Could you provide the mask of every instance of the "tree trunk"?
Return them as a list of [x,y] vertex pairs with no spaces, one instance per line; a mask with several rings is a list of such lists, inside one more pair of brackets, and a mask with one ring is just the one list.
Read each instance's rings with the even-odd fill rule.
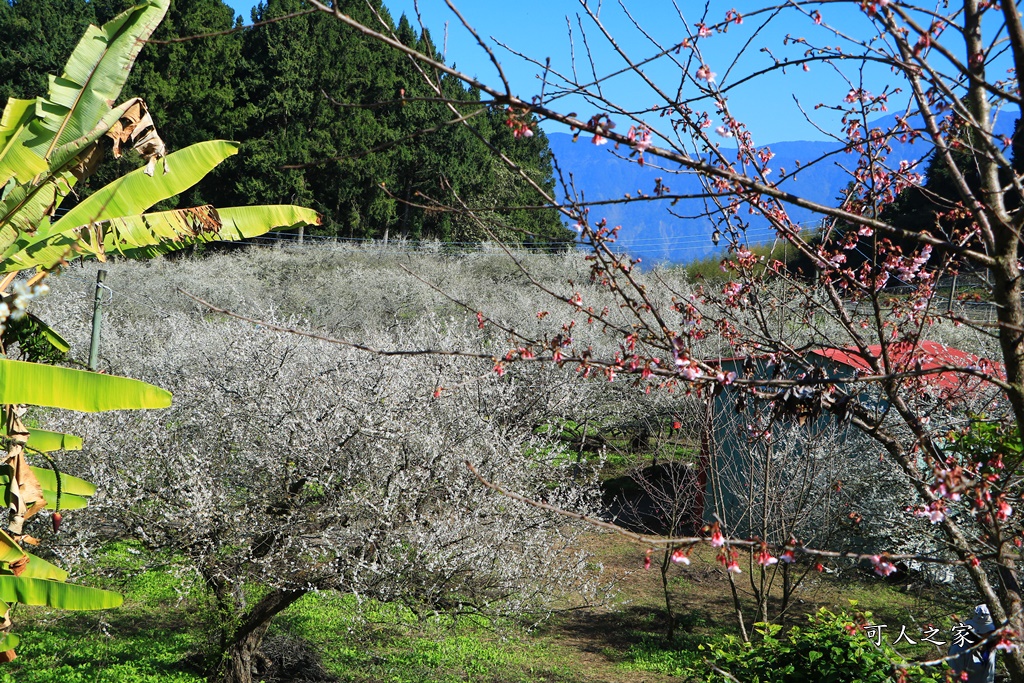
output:
[[253,683],[254,663],[263,639],[274,617],[306,593],[301,590],[273,590],[265,596],[243,616],[230,641],[226,643],[218,667],[207,679],[212,683]]

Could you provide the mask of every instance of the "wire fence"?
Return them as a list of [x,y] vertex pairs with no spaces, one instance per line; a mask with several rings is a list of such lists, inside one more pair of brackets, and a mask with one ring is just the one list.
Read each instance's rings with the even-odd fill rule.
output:
[[[401,238],[386,241],[382,240],[319,235],[306,235],[302,236],[292,233],[275,233],[237,241],[225,244],[249,246],[295,249],[316,249],[334,251],[351,251],[355,250],[388,253],[458,254],[473,253],[504,253],[504,248],[496,242],[472,242],[429,240],[412,240]],[[509,247],[510,251],[544,254],[563,252],[576,250],[581,245],[572,241],[553,241],[540,244],[528,244]]]

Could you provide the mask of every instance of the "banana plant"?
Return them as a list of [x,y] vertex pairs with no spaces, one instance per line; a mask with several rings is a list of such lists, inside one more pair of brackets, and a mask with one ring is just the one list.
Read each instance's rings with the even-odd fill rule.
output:
[[[148,258],[201,242],[247,239],[271,230],[321,222],[316,212],[295,205],[222,208],[207,206],[147,213],[152,206],[193,186],[222,161],[239,151],[236,142],[210,140],[169,154],[142,99],[134,98],[115,106],[136,57],[167,11],[170,0],[146,0],[100,27],[90,25],[59,76],[50,76],[47,94],[33,100],[9,99],[0,118],[0,273],[8,274],[0,280],[0,333],[8,316],[26,316],[26,302],[44,286],[42,279],[68,261],[79,258]],[[24,549],[37,541],[25,532],[24,522],[43,509],[50,509],[55,533],[61,522],[61,511],[85,507],[96,489],[92,483],[61,473],[51,452],[82,448],[77,436],[27,428],[22,418],[27,405],[86,411],[163,408],[171,404],[169,392],[136,380],[35,363],[11,360],[0,354],[0,448],[0,486],[8,511],[7,529],[0,531],[0,661],[13,659],[17,637],[10,633],[9,605],[18,602],[68,609],[107,609],[122,603],[117,593],[66,583],[67,572]],[[145,165],[99,189],[58,216],[58,211],[77,183],[90,175],[108,151],[117,157],[130,148],[137,151]],[[67,352],[67,343],[43,322],[32,317],[32,327],[54,348]],[[26,279],[16,275],[29,270],[36,271]]]
[[[123,598],[114,592],[66,583],[68,572],[25,550],[23,546],[37,544],[38,540],[24,532],[24,522],[43,509],[50,508],[54,532],[58,530],[62,519],[61,510],[83,509],[97,488],[90,482],[61,473],[48,451],[81,449],[81,439],[73,435],[27,428],[22,419],[25,404],[94,412],[107,410],[161,408],[171,405],[170,392],[141,381],[79,370],[0,358],[0,404],[4,405],[1,439],[7,453],[0,467],[0,486],[8,512],[7,531],[0,530],[0,661],[11,661],[18,638],[10,632],[12,625],[9,615],[12,604],[17,602],[73,610],[107,609],[119,606]],[[51,465],[49,469],[30,465],[27,456],[31,453],[41,456]]]

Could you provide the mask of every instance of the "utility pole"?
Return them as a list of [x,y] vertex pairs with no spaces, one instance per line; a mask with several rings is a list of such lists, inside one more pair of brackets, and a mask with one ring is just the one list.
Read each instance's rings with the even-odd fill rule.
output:
[[97,371],[101,324],[102,296],[105,287],[104,282],[108,271],[100,269],[97,273],[97,278],[95,290],[91,340],[88,367],[93,372]]

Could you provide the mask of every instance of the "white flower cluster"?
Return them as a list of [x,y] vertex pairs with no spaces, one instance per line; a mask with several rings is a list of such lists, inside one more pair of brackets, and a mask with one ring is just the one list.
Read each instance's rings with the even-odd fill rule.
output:
[[0,302],[0,335],[5,330],[8,319],[17,320],[21,319],[26,313],[29,303],[36,298],[46,295],[49,291],[49,286],[44,282],[29,286],[26,281],[20,281],[13,284],[11,293]]

